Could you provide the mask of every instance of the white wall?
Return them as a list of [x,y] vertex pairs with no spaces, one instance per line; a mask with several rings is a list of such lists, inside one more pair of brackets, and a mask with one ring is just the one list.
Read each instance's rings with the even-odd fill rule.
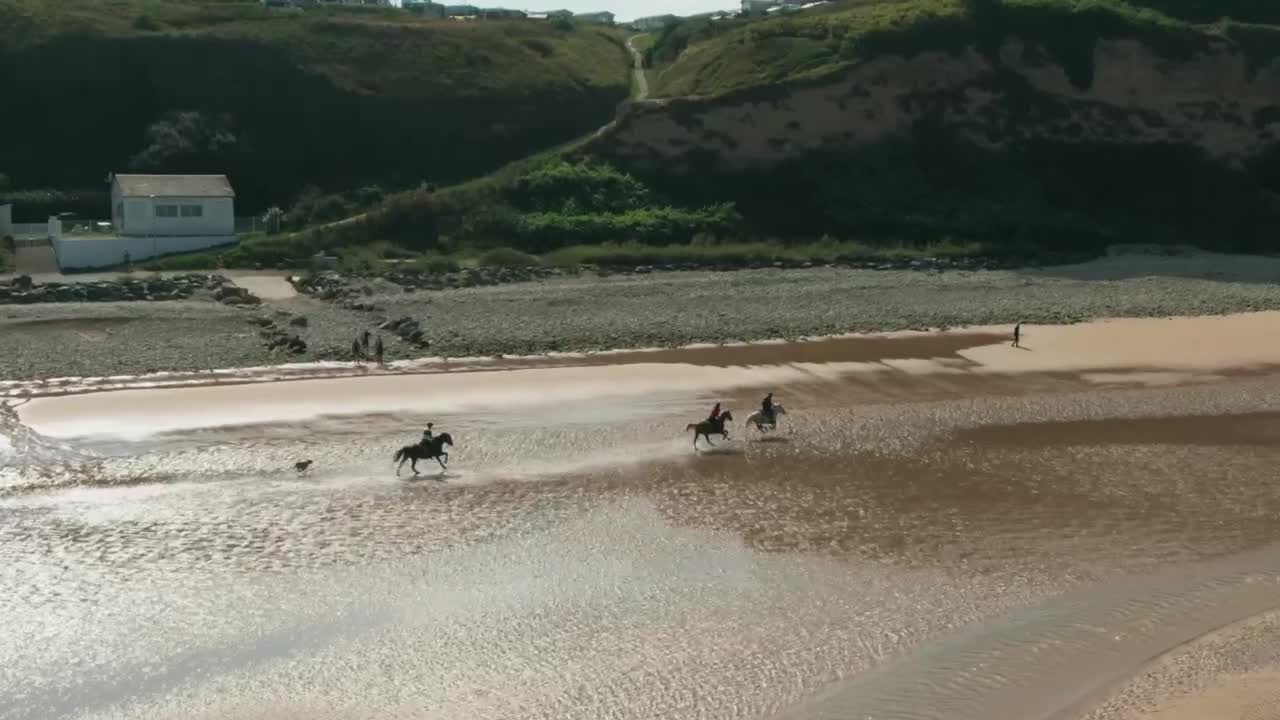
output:
[[113,179],[111,186],[111,204],[110,209],[112,224],[116,233],[124,233],[124,217],[121,215],[124,208],[119,182]]
[[[201,198],[158,197],[154,198],[124,198],[124,222],[118,226],[121,234],[131,236],[147,235],[192,236],[230,235],[235,233],[234,201],[230,198]],[[157,217],[155,211],[157,205],[197,205],[203,208],[201,217]]]
[[127,251],[131,261],[137,262],[154,256],[202,250],[215,247],[236,245],[238,238],[233,235],[212,236],[118,237],[71,237],[55,238],[53,242],[59,265],[61,269],[79,269],[98,268],[122,264]]

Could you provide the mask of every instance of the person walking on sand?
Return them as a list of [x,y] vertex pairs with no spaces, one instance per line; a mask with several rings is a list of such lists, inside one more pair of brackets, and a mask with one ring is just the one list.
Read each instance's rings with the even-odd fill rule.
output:
[[359,364],[364,358],[360,343],[359,338],[353,339],[352,350],[352,354],[353,362]]
[[366,357],[368,356],[370,348],[370,338],[371,334],[369,330],[365,329],[361,336],[361,346]]
[[1018,322],[1015,326],[1013,333],[1013,338],[1012,347],[1016,348],[1020,348],[1021,322]]
[[376,361],[379,365],[384,364],[384,347],[383,340],[380,334],[379,334],[376,339],[374,350]]

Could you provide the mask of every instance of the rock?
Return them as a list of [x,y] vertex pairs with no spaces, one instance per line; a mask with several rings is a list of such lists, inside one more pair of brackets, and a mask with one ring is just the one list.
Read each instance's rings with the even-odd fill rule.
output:
[[28,275],[23,274],[14,278],[11,284],[15,288],[19,290],[30,290],[34,284],[32,278]]
[[260,316],[254,316],[248,319],[248,322],[262,327],[272,326],[275,322],[270,318],[258,315]]
[[300,315],[292,317],[289,321],[289,325],[296,327],[307,327],[309,324],[308,318]]
[[223,296],[219,301],[223,304],[231,306],[244,306],[249,304],[249,302],[246,298],[236,295]]

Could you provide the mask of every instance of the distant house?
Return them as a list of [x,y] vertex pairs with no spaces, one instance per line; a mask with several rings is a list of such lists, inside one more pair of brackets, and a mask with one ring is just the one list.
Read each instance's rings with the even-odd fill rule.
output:
[[480,10],[477,6],[467,5],[447,5],[445,8],[445,15],[449,17],[475,17],[480,15]]
[[105,267],[122,263],[126,255],[134,261],[167,254],[193,251],[237,243],[234,209],[235,194],[226,175],[113,175],[111,179],[112,214],[109,232],[92,232],[85,234],[63,231],[63,223],[55,218],[50,220],[49,233],[59,266],[64,269]]
[[781,5],[781,0],[741,0],[741,11],[743,15],[760,15],[765,13],[772,9]]
[[555,19],[562,18],[567,19],[575,17],[572,11],[560,9],[562,10],[557,10],[547,11],[537,14],[547,19]]
[[674,15],[669,14],[665,15],[652,16],[636,19],[630,23],[630,27],[639,31],[651,31],[660,30],[670,25],[676,24],[680,19]]
[[427,0],[405,0],[402,4],[402,9],[412,14],[427,17],[445,17],[446,11],[445,5]]
[[606,11],[594,12],[574,14],[573,19],[586,23],[613,25],[615,21],[615,17],[614,13]]
[[528,16],[525,11],[501,8],[482,8],[480,11],[480,16],[486,19],[524,19]]

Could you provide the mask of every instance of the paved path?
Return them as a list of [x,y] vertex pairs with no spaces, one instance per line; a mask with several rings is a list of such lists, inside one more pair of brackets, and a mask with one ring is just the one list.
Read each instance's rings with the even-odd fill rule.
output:
[[58,273],[59,269],[53,248],[47,245],[36,247],[18,247],[14,254],[14,266],[17,274],[27,274],[31,275],[53,273]]

